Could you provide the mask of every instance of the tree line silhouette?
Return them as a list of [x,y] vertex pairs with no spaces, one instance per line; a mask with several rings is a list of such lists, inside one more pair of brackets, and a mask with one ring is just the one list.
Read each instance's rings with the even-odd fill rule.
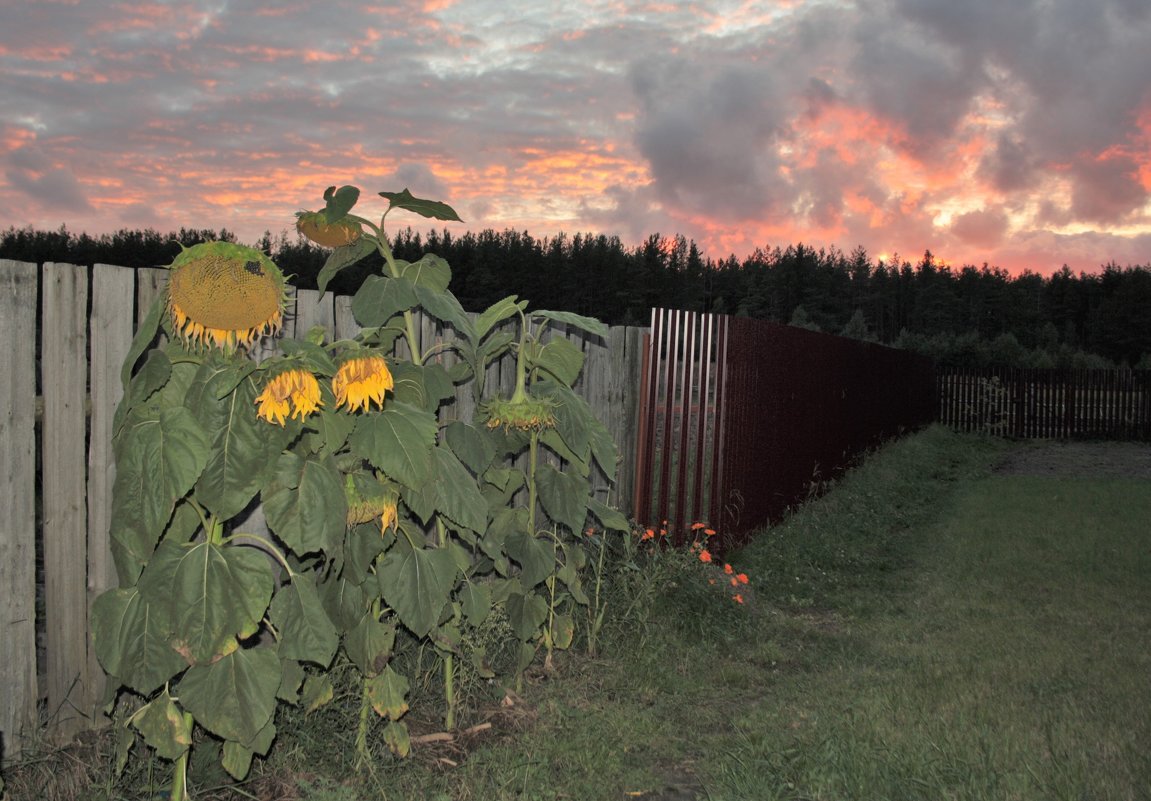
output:
[[[916,350],[944,363],[962,366],[1117,367],[1151,368],[1151,265],[1121,266],[1108,262],[1097,272],[1072,272],[1067,266],[1047,277],[1028,271],[1015,275],[989,265],[955,268],[938,262],[928,250],[915,265],[898,257],[875,260],[864,250],[816,249],[800,244],[757,250],[745,258],[711,259],[686,237],[653,235],[630,249],[616,236],[579,233],[537,238],[517,230],[468,232],[457,236],[446,230],[421,233],[408,227],[391,235],[395,257],[412,261],[431,251],[447,260],[453,272],[452,290],[466,309],[479,310],[512,293],[540,308],[570,311],[599,318],[610,324],[647,325],[652,306],[749,316]],[[229,230],[185,229],[165,235],[153,230],[123,230],[99,236],[11,227],[0,235],[0,258],[40,263],[48,261],[145,267],[169,264],[182,247],[214,239],[237,240]],[[272,257],[296,287],[312,289],[329,251],[284,232],[251,243]],[[352,294],[366,276],[379,270],[379,260],[370,258],[340,273],[328,288],[339,294]]]

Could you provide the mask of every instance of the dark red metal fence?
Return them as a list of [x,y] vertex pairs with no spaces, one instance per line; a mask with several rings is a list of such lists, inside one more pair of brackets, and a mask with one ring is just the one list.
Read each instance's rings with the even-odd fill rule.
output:
[[939,403],[938,421],[957,430],[1020,438],[1094,438],[1150,441],[1151,437],[1151,371],[1066,369],[975,369],[940,367],[937,374]]
[[744,542],[748,534],[802,501],[815,485],[842,470],[858,453],[888,437],[934,420],[934,368],[929,360],[908,352],[783,325],[721,315],[654,309],[645,360],[638,443],[635,516],[643,525],[661,526],[681,535],[694,522],[705,522],[721,533],[725,547]]

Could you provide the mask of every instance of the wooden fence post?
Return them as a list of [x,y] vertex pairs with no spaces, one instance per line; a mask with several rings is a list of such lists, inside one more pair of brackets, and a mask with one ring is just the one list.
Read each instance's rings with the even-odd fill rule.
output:
[[42,266],[42,346],[41,369],[44,403],[42,450],[43,531],[47,712],[55,737],[63,743],[88,725],[94,699],[88,661],[88,616],[87,579],[86,460],[87,298],[88,292],[87,267],[48,263]]
[[37,265],[3,259],[0,263],[0,357],[0,450],[5,455],[0,464],[0,491],[4,500],[0,505],[0,757],[16,759],[36,722],[37,686],[35,624],[36,575],[35,564],[35,419],[36,395],[35,376]]
[[[90,396],[87,508],[87,563],[88,612],[97,597],[119,584],[110,548],[110,531],[115,469],[115,460],[112,446],[114,413],[123,395],[120,372],[133,338],[135,271],[128,268],[97,264],[92,269],[92,308],[90,320]],[[105,677],[97,660],[90,635],[87,639],[91,709],[87,711],[95,722],[99,718],[98,704],[104,693]]]

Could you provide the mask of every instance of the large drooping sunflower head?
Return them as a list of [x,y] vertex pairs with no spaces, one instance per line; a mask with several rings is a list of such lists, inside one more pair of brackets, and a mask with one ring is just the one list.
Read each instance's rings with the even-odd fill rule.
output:
[[556,419],[553,412],[557,404],[552,398],[536,398],[525,391],[517,393],[510,399],[494,398],[486,404],[483,410],[487,415],[486,426],[490,429],[518,430],[527,432],[534,431],[539,432],[556,426]]
[[276,333],[282,324],[285,298],[285,279],[272,260],[257,249],[225,242],[208,242],[184,249],[169,266],[168,308],[176,335],[193,347],[215,347],[229,353],[241,347],[249,350],[263,335]]
[[297,213],[297,220],[296,227],[298,232],[311,241],[322,246],[335,248],[354,243],[362,237],[364,230],[358,221],[346,217],[334,223],[329,223],[324,213],[320,212],[303,211]]

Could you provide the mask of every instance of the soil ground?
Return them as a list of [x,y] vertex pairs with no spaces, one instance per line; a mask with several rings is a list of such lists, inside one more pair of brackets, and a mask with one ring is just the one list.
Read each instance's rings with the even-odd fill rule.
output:
[[1048,476],[1063,478],[1120,478],[1151,479],[1151,443],[1121,442],[1038,442],[1013,452],[997,469],[1000,473],[1020,475]]

